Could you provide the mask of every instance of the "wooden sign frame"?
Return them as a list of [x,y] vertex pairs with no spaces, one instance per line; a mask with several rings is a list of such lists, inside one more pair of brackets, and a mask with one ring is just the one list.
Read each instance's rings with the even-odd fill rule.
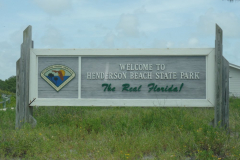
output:
[[[214,107],[215,103],[215,75],[215,68],[214,64],[215,58],[215,48],[207,48],[205,49],[30,49],[30,90],[29,98],[32,102],[30,106],[116,106],[155,107]],[[131,57],[138,56],[200,56],[206,56],[206,99],[99,99],[81,98],[81,57],[116,57],[127,56]],[[38,79],[38,57],[75,57],[78,56],[79,66],[79,73],[78,98],[63,98],[59,99],[51,98],[38,98]]]
[[[37,122],[33,117],[33,106],[108,106],[115,107],[113,106],[144,107],[214,107],[215,113],[215,117],[212,124],[215,126],[229,127],[229,104],[228,100],[229,92],[229,69],[228,62],[222,55],[222,29],[216,24],[216,37],[215,48],[198,48],[158,49],[33,49],[32,32],[32,27],[30,26],[24,30],[23,39],[23,43],[21,47],[21,58],[17,61],[16,68],[17,72],[16,95],[16,128],[20,128],[26,122],[31,123],[34,127]],[[206,98],[202,99],[116,99],[84,98],[81,97],[81,58],[88,57],[142,57],[146,56],[150,57],[163,56],[206,56]],[[76,98],[40,98],[38,94],[38,79],[39,75],[38,64],[38,60],[42,57],[78,57],[78,87],[78,94]]]

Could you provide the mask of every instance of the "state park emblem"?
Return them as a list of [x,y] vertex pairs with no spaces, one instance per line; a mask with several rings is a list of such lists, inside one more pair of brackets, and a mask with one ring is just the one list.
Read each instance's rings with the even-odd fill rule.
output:
[[66,66],[62,65],[53,65],[44,69],[41,73],[41,77],[52,87],[57,91],[59,91],[72,80],[75,76],[75,74],[73,70]]

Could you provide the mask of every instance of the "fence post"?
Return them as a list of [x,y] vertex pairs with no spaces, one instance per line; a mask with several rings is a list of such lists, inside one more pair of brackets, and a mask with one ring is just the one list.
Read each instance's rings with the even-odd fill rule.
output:
[[223,98],[222,96],[223,102],[222,117],[221,126],[226,128],[227,130],[229,127],[229,63],[223,56],[223,77],[222,82],[223,80],[222,84],[223,82],[222,86],[223,88],[222,92],[223,90]]
[[11,96],[13,95],[9,95],[7,96],[8,98],[8,102],[10,105],[11,101]]
[[30,49],[33,48],[32,33],[32,28],[33,27],[29,26],[24,30],[23,35],[23,42],[21,46],[21,56],[19,60],[17,61],[16,66],[16,72],[17,70],[16,77],[16,120],[15,127],[16,129],[20,129],[24,123],[31,123],[32,127],[36,126],[36,121],[33,117],[33,107],[29,106],[29,80],[30,60]]
[[222,30],[216,23],[216,31],[215,50],[215,71],[216,91],[215,89],[216,102],[214,110],[215,111],[214,122],[214,127],[218,127],[216,126],[228,128],[229,124],[229,120],[228,116],[229,112],[229,64],[227,60],[222,56],[222,48],[223,50],[222,43],[222,39],[223,33],[222,35]]
[[4,100],[3,105],[3,109],[7,108],[6,107],[6,103],[7,99],[5,98],[3,98],[3,102]]

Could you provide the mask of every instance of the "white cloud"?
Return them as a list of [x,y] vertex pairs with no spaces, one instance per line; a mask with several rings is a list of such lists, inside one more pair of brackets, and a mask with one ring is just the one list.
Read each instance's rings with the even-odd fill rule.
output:
[[135,14],[142,14],[147,12],[145,6],[143,6],[139,8],[134,11]]
[[[199,8],[197,7],[203,6],[205,7],[211,3],[210,1],[206,0],[196,1],[188,0],[182,1],[176,0],[166,1],[152,0],[144,3],[146,7],[147,11],[151,12],[152,13],[162,12],[162,13],[166,12],[170,12],[179,13],[185,12],[189,10],[193,10]],[[192,12],[191,14],[193,14]]]
[[97,29],[104,30],[108,30],[110,29],[101,24],[96,24],[95,27]]
[[119,35],[121,36],[123,35],[131,37],[138,37],[139,35],[139,27],[138,29],[139,24],[137,16],[133,14],[122,14],[120,18],[120,20],[117,26],[117,30],[119,31]]
[[103,44],[108,47],[111,48],[115,47],[115,42],[116,36],[113,32],[109,32],[104,38]]
[[174,47],[174,43],[170,41],[160,40],[155,39],[153,42],[153,45],[151,45],[155,48],[173,48]]
[[115,28],[110,29],[110,28],[103,27],[102,25],[96,25],[95,27],[102,30],[107,31],[109,31],[105,36],[102,44],[110,48],[116,47],[125,48],[129,48],[133,47],[133,48],[140,43],[142,37],[146,37],[145,33],[139,30],[140,25],[139,22],[139,16],[145,13],[146,11],[144,6],[141,7],[134,10],[133,9],[133,14],[129,13],[125,14],[121,14]]
[[42,9],[46,12],[53,15],[57,15],[71,8],[72,4],[72,0],[34,0],[35,3]]
[[50,26],[51,27],[48,27],[41,39],[41,41],[45,48],[62,48],[64,45],[63,40],[63,36],[62,36],[60,31],[54,27]]
[[196,47],[198,45],[199,41],[197,38],[190,38],[188,42],[189,46],[195,46]]
[[201,32],[210,35],[215,35],[215,25],[216,23],[222,28],[223,32],[223,36],[232,37],[239,37],[240,35],[240,20],[234,13],[228,12],[217,12],[212,9],[209,9],[205,14],[199,17],[198,28],[200,31]]

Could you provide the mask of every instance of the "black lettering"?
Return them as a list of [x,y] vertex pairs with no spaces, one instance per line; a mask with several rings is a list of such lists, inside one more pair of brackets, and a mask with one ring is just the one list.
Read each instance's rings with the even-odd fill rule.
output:
[[134,88],[130,87],[129,91],[132,92],[132,89]]
[[168,86],[166,86],[165,91],[166,92],[167,92]]
[[123,90],[128,91],[128,89],[130,86],[130,85],[126,83],[122,85],[123,89],[122,87],[122,91],[125,91]]
[[141,84],[138,88],[138,91],[139,93],[142,86]]
[[[148,92],[151,92],[154,89],[155,83],[150,83],[150,84],[148,84],[148,87],[150,87]],[[150,86],[151,86],[151,87]]]
[[137,87],[134,87],[133,90],[135,92],[137,92]]
[[108,91],[111,91],[111,84],[109,84],[108,87]]
[[162,92],[164,92],[164,87],[161,87]]
[[113,91],[114,92],[115,91],[115,87],[111,88],[111,84],[104,83],[103,85],[102,83],[102,87],[104,87],[105,85],[104,92],[107,91]]
[[113,93],[115,91],[115,87],[113,87],[112,89]]
[[168,92],[172,92],[173,84],[168,90]]
[[176,86],[173,90],[174,92],[178,92],[178,88]]
[[104,93],[108,87],[108,84],[105,83],[103,84],[102,85],[103,88],[105,85]]
[[180,87],[179,92],[180,92],[184,84],[183,82]]

